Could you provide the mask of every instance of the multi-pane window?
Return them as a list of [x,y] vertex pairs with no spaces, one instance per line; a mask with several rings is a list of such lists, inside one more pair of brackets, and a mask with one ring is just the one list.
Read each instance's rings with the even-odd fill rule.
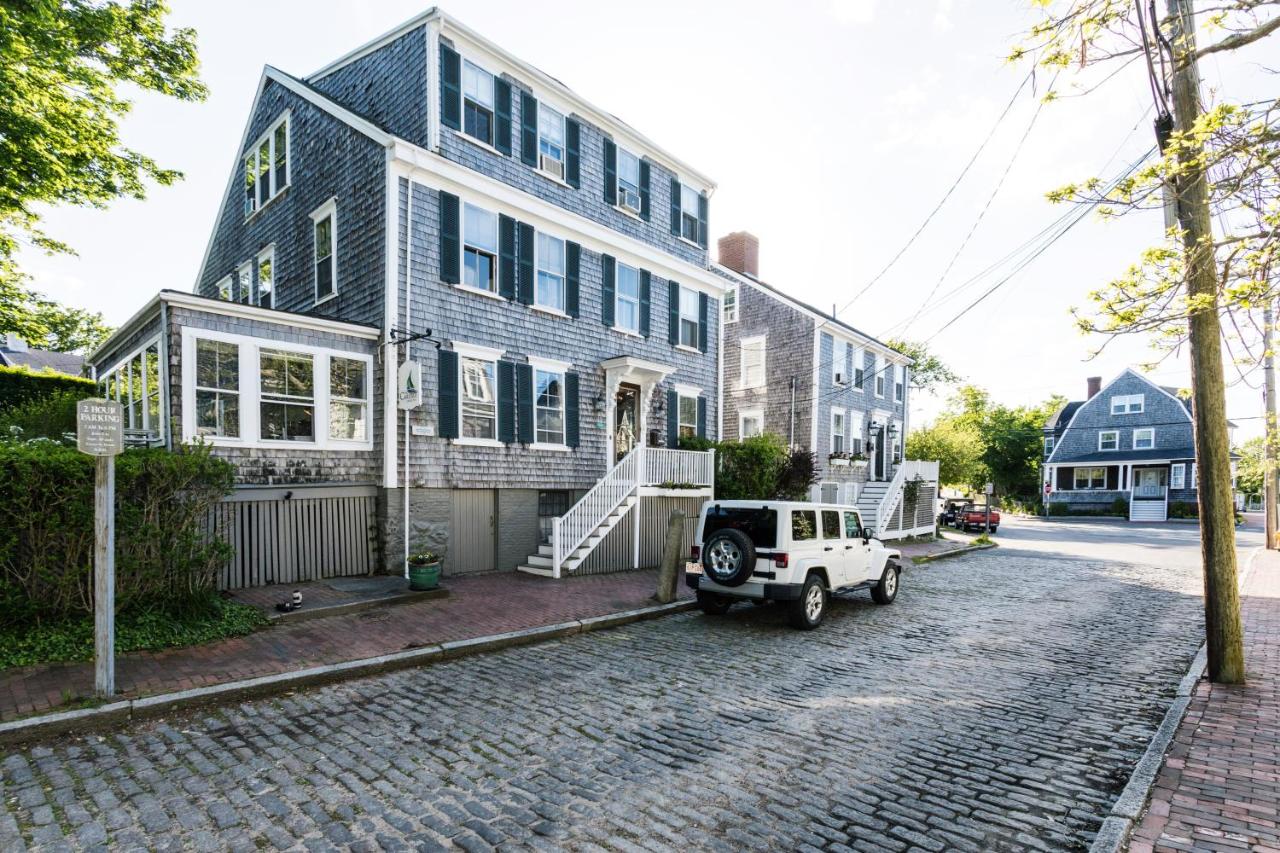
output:
[[147,346],[145,353],[144,370],[144,391],[146,398],[146,420],[144,424],[147,429],[158,432],[161,426],[160,405],[160,388],[161,382],[160,375],[158,342]]
[[463,283],[468,286],[492,292],[496,290],[496,259],[498,244],[498,219],[496,214],[470,204],[464,204],[463,229],[464,254],[463,263]]
[[863,391],[865,378],[864,357],[863,350],[854,347],[852,357],[852,368],[854,388],[858,391]]
[[1115,415],[1120,414],[1129,414],[1142,413],[1144,410],[1145,398],[1145,394],[1134,394],[1132,395],[1121,395],[1113,396],[1110,401],[1111,405],[1111,414]]
[[288,120],[286,115],[255,143],[245,156],[244,215],[248,217],[281,192],[288,184],[288,145],[289,141]]
[[565,374],[536,368],[533,372],[534,381],[535,417],[536,443],[564,444],[565,438],[564,426],[565,422],[564,412],[565,400],[563,391]]
[[163,427],[160,411],[160,390],[161,386],[158,342],[152,342],[109,371],[102,372],[99,377],[99,384],[105,397],[120,402],[123,409],[125,427],[132,430],[143,431],[158,435]]
[[1106,467],[1089,467],[1081,468],[1074,468],[1074,489],[1105,489],[1106,477]]
[[881,357],[877,355],[874,367],[875,372],[874,377],[875,396],[879,397],[885,397],[886,380],[884,368]]
[[740,360],[741,388],[755,388],[764,386],[766,381],[766,337],[760,336],[740,340]]
[[735,323],[738,318],[738,289],[737,285],[729,285],[726,289],[722,300],[723,316],[723,323],[728,324]]
[[330,414],[329,432],[332,439],[364,441],[368,435],[367,363],[359,360],[335,356],[330,359]]
[[539,167],[559,178],[564,178],[565,140],[565,123],[564,116],[556,110],[540,102],[538,109],[539,151]]
[[226,276],[218,282],[216,286],[218,295],[218,298],[228,301],[231,301],[233,297],[233,280],[231,276]]
[[144,398],[143,389],[143,355],[139,353],[129,360],[127,367],[127,389],[122,389],[122,400],[125,404],[127,426],[131,429],[143,429],[143,421]]
[[680,438],[693,438],[697,436],[697,397],[692,396],[678,395],[678,434]]
[[640,181],[640,160],[636,155],[622,148],[617,148],[617,194],[618,204],[637,213],[641,212]]
[[274,271],[274,252],[270,250],[259,255],[258,262],[257,305],[266,308],[273,308]]
[[1134,430],[1132,440],[1134,450],[1154,449],[1154,428],[1142,428]]
[[571,493],[563,490],[554,491],[540,491],[538,497],[538,507],[540,534],[540,542],[545,545],[552,541],[555,519],[567,513],[572,505]]
[[336,224],[336,211],[328,205],[319,212],[313,215],[314,249],[314,279],[315,301],[319,302],[335,294],[337,290],[335,238]]
[[496,365],[494,361],[471,357],[462,357],[460,363],[462,393],[461,406],[462,437],[496,440],[497,411],[496,400]]
[[615,321],[618,328],[633,332],[639,332],[640,306],[640,278],[638,269],[619,262],[616,266],[616,300]]
[[195,432],[200,436],[240,437],[239,398],[239,346],[233,343],[200,339],[196,341],[195,404]]
[[842,453],[846,451],[845,440],[845,430],[846,414],[844,410],[840,409],[833,409],[831,415],[831,453]]
[[760,435],[763,431],[763,414],[761,410],[741,411],[739,418],[739,437],[743,439]]
[[681,213],[681,236],[688,241],[696,243],[699,241],[699,194],[694,188],[681,183],[680,209]]
[[494,115],[494,79],[490,73],[468,61],[464,61],[462,70],[464,123],[462,128],[466,134],[489,145],[493,145]]
[[848,345],[844,340],[834,339],[833,344],[833,351],[831,363],[831,374],[833,383],[842,385],[848,381],[847,371]]
[[536,304],[559,311],[565,311],[565,241],[539,232],[537,236],[537,282],[535,298]]
[[1055,436],[1044,436],[1044,455],[1047,459],[1051,454],[1054,448],[1055,442]]
[[1186,467],[1183,463],[1172,464],[1170,471],[1170,489],[1181,489],[1185,488]]
[[904,398],[905,388],[906,367],[902,365],[894,365],[894,371],[895,393],[894,401],[902,402]]
[[699,324],[700,320],[699,299],[697,292],[690,289],[681,287],[679,293],[680,345],[692,348],[698,348],[699,342]]
[[847,441],[849,452],[857,454],[862,454],[863,422],[861,417],[856,410],[851,410],[847,426],[848,430],[848,441]]
[[1113,451],[1118,449],[1119,443],[1119,434],[1117,430],[1099,431],[1099,442],[1098,449],[1101,451]]
[[315,417],[314,357],[309,354],[263,349],[259,355],[260,387],[260,433],[262,439],[277,441],[313,441],[315,437],[314,421]]
[[238,268],[236,276],[235,301],[246,303],[250,302],[250,296],[252,292],[252,264],[246,262]]

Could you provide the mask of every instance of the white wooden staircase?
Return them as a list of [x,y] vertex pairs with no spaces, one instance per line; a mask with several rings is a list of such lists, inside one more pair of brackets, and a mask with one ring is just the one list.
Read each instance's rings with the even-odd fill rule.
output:
[[[871,481],[863,484],[855,501],[864,526],[876,531],[878,538],[885,540],[932,533],[935,529],[935,509],[938,485],[939,462],[908,460],[899,463],[890,481]],[[903,496],[907,481],[920,480],[914,512],[903,506]]]

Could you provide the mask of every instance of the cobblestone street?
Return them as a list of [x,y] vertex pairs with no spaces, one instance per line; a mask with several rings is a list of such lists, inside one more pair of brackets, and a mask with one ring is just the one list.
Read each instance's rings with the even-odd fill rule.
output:
[[71,738],[12,752],[4,759],[0,849],[79,847],[387,849],[526,847],[553,849],[1083,849],[1090,840],[1156,727],[1202,636],[1199,570],[1184,560],[1160,567],[1063,556],[1012,546],[905,571],[902,594],[892,607],[874,607],[865,593],[836,603],[824,627],[809,635],[788,629],[778,608],[737,607],[723,619],[691,614],[141,725],[127,732]]

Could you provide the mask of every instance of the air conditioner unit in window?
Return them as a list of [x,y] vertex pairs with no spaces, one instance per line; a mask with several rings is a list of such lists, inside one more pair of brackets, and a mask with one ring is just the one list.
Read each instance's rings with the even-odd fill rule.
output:
[[543,171],[559,179],[563,180],[564,176],[564,165],[562,161],[558,159],[550,157],[544,154],[539,154],[539,168]]
[[622,206],[637,213],[641,213],[641,201],[638,194],[624,188],[620,193],[620,201]]
[[842,386],[847,384],[847,376],[841,371],[836,371],[833,376],[833,380],[834,384]]

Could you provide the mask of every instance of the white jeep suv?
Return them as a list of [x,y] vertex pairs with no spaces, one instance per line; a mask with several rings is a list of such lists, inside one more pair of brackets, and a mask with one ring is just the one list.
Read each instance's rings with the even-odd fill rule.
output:
[[690,561],[686,565],[686,584],[696,590],[698,603],[705,614],[724,615],[735,599],[788,602],[792,624],[806,631],[817,627],[825,617],[830,594],[868,588],[876,604],[889,604],[895,599],[899,582],[901,552],[886,548],[863,527],[856,507],[799,502],[751,501],[707,501],[701,510]]

